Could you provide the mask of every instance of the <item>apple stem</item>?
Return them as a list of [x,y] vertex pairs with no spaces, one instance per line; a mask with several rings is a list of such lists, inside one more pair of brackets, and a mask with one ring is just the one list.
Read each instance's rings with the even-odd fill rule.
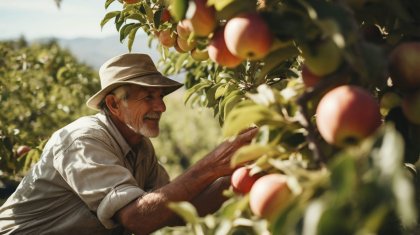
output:
[[342,74],[349,70],[348,66],[344,66],[346,67],[341,69],[342,72],[338,72],[331,75],[327,75],[320,81],[311,89],[307,89],[297,100],[297,102],[301,116],[299,119],[300,124],[308,131],[306,138],[309,144],[308,147],[313,152],[314,156],[314,168],[318,168],[323,167],[327,160],[324,153],[321,150],[319,142],[316,136],[316,129],[310,119],[307,105],[309,101],[314,99],[314,97],[319,95],[332,88],[342,84],[344,84],[348,81],[342,78]]

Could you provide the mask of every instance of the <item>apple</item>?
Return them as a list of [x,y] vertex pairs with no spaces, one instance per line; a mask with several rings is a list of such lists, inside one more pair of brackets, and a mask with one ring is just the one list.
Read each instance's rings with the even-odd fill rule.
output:
[[361,140],[372,134],[381,124],[381,118],[379,105],[375,98],[367,91],[359,87],[351,85],[343,85],[333,89],[323,96],[320,101],[316,110],[316,124],[321,135],[328,143],[338,146],[345,146],[358,143]]
[[189,28],[190,21],[186,19],[182,20],[183,21],[178,22],[176,30],[177,30],[178,37],[186,40],[190,38],[189,37],[191,33],[190,26]]
[[224,27],[217,30],[216,31],[213,36],[207,48],[208,50],[209,58],[220,65],[230,68],[233,68],[239,65],[242,61],[243,60],[233,55],[228,49],[226,45],[224,34]]
[[172,18],[170,12],[167,8],[164,8],[162,11],[160,19],[160,23],[170,22]]
[[405,117],[411,122],[414,124],[420,125],[420,90],[415,91],[417,92],[406,94],[403,98],[401,107]]
[[270,50],[273,40],[273,36],[268,26],[259,14],[255,12],[250,12],[241,14],[229,20],[225,27],[224,35],[227,47],[231,53],[240,58],[243,59],[257,60],[265,57]]
[[178,40],[177,40],[174,45],[175,50],[180,53],[185,53],[187,52],[182,49],[180,47],[178,43]]
[[216,18],[216,12],[214,6],[207,6],[207,0],[194,0],[191,1],[187,10],[186,17],[190,22],[189,26],[191,31],[197,36],[203,37],[207,37],[211,33],[213,32],[217,25]]
[[191,51],[191,56],[194,60],[199,61],[203,61],[208,59],[209,57],[208,51],[207,49],[201,50],[197,48],[196,48]]
[[313,87],[323,78],[314,74],[310,71],[309,70],[305,64],[302,67],[302,73],[301,75],[304,83],[306,87]]
[[236,193],[245,194],[249,193],[251,189],[251,188],[256,181],[257,179],[261,177],[261,175],[250,175],[250,169],[244,166],[240,167],[233,172],[231,179],[231,184],[233,189]]
[[18,147],[16,151],[17,157],[21,157],[28,153],[31,149],[32,148],[26,145],[22,145]]
[[177,43],[180,48],[184,51],[187,52],[193,50],[196,46],[196,42],[193,40],[183,39],[179,37],[177,37]]
[[301,46],[302,54],[304,58],[304,63],[312,73],[318,76],[324,76],[332,73],[338,69],[342,62],[343,58],[340,48],[330,39],[322,40],[310,45],[305,45]]
[[420,42],[404,42],[395,47],[392,51],[389,56],[389,71],[394,85],[399,88],[405,90],[415,90],[420,88]]
[[168,29],[161,31],[159,34],[158,39],[163,46],[167,47],[171,47],[175,45],[177,36],[173,34],[170,29]]
[[251,211],[256,215],[269,220],[273,220],[282,210],[288,206],[294,197],[294,196],[288,185],[288,176],[281,174],[274,173],[263,176],[256,181],[253,185],[249,194],[249,202]]

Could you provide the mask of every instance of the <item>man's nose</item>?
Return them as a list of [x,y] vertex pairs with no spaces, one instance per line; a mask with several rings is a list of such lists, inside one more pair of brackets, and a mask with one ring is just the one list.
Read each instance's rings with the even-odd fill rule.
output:
[[154,111],[157,111],[162,112],[166,111],[166,107],[165,103],[161,97],[160,99],[156,99],[155,103],[154,104]]

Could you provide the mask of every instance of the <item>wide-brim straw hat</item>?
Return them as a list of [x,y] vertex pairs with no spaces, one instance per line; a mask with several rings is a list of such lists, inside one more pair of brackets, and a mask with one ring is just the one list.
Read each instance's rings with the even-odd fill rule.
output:
[[127,84],[132,84],[147,87],[155,87],[162,88],[165,96],[184,85],[180,83],[162,75],[156,68],[151,58],[147,54],[133,53],[126,53],[112,58],[104,63],[99,70],[99,75],[102,89],[92,96],[86,103],[88,107],[96,110],[100,109],[99,105],[106,95],[119,86]]

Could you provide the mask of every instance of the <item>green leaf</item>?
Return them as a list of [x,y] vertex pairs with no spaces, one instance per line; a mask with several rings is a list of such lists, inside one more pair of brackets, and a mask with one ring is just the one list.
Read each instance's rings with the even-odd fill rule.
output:
[[229,96],[226,100],[223,110],[224,119],[225,121],[227,117],[230,112],[235,106],[237,104],[243,99],[243,95],[241,93],[237,93],[232,96]]
[[131,29],[134,25],[134,23],[130,23],[125,25],[121,28],[120,33],[120,42],[124,42],[123,41],[128,35],[131,30]]
[[143,15],[136,13],[132,14],[131,14],[127,16],[127,19],[130,19],[137,20],[142,23],[145,24],[146,22],[143,16]]
[[169,208],[182,217],[185,221],[186,222],[193,224],[199,223],[198,222],[198,214],[195,208],[191,203],[184,201],[182,202],[170,202],[168,205]]
[[347,200],[352,198],[355,190],[358,172],[357,171],[355,159],[347,155],[344,155],[340,157],[335,159],[334,160],[331,166],[331,180],[332,188],[336,190],[338,198],[342,200]]
[[103,19],[102,20],[100,24],[100,25],[102,29],[104,25],[111,19],[115,17],[120,15],[121,13],[121,11],[113,11],[108,13],[107,13]]
[[231,111],[227,118],[223,127],[223,132],[224,136],[233,136],[235,135],[244,129],[254,125],[259,125],[263,123],[267,124],[271,124],[275,125],[283,122],[283,118],[277,113],[264,106],[258,105],[252,105],[246,106],[236,108]]
[[116,0],[106,0],[105,5],[105,9],[107,9],[111,3],[112,3]]
[[265,57],[264,61],[264,65],[261,70],[257,78],[257,82],[263,80],[266,75],[271,71],[282,63],[286,60],[298,55],[300,53],[299,52],[295,46],[287,46],[287,47],[276,50]]
[[188,59],[189,55],[188,53],[182,53],[184,54],[179,54],[178,60],[177,58],[174,68],[175,68],[175,71],[180,71],[183,67],[184,64],[187,59]]
[[146,3],[144,3],[143,6],[145,10],[147,18],[149,22],[153,22],[154,16],[153,12],[149,5]]
[[213,84],[212,83],[206,80],[203,80],[203,81],[195,85],[187,90],[184,96],[184,103],[186,104],[193,95],[197,93],[201,90],[205,88],[209,87]]
[[231,159],[231,166],[234,167],[241,165],[247,162],[253,161],[259,158],[264,155],[269,154],[273,152],[274,148],[268,145],[264,145],[254,144],[252,145],[244,146],[235,152]]
[[220,97],[224,96],[227,89],[228,84],[226,83],[218,87],[215,93],[215,99],[219,99]]
[[133,43],[134,41],[137,30],[140,28],[140,24],[135,24],[133,28],[131,30],[129,34],[128,41],[128,48],[131,53]]

